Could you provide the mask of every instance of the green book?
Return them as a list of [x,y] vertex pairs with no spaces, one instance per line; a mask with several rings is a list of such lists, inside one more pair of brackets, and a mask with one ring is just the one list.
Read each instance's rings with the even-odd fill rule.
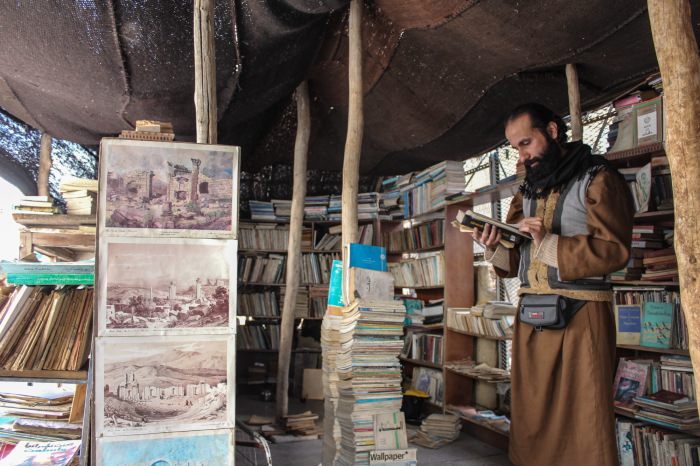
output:
[[670,303],[654,302],[645,302],[644,309],[641,332],[640,345],[643,346],[668,349],[671,343],[671,334],[673,326],[673,305]]
[[11,284],[20,285],[94,285],[94,274],[67,274],[63,273],[55,274],[44,274],[31,273],[27,274],[7,274],[7,282]]

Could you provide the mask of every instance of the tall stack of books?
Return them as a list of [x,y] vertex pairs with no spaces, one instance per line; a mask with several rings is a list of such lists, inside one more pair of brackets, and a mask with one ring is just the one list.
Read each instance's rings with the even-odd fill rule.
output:
[[59,186],[59,190],[66,203],[66,212],[70,215],[95,215],[97,202],[97,180],[68,177],[62,180]]
[[251,219],[253,220],[274,221],[279,219],[275,216],[275,212],[272,202],[250,200],[248,201],[251,214]]
[[276,219],[282,221],[290,219],[291,215],[291,200],[282,200],[272,199],[271,202],[273,206]]
[[[323,447],[322,454],[323,464],[335,464],[341,439],[341,431],[337,416],[339,396],[338,384],[340,379],[337,370],[337,360],[340,349],[340,332],[342,317],[342,311],[337,306],[333,306],[330,302],[331,294],[329,290],[329,305],[323,320],[321,329],[322,365],[322,377],[324,393],[324,402]],[[336,292],[340,295],[340,289]]]
[[342,195],[331,195],[329,201],[327,212],[327,219],[331,221],[341,221],[342,217]]
[[339,399],[336,413],[342,434],[337,464],[344,465],[367,464],[369,460],[369,452],[375,449],[374,416],[384,414],[399,413],[402,401],[400,363],[398,357],[402,347],[403,324],[405,309],[401,301],[372,301],[356,300],[344,309],[340,329],[340,350],[336,361],[339,378]]
[[379,215],[379,210],[378,193],[374,192],[367,192],[365,193],[359,193],[357,201],[358,211],[358,220],[368,220],[377,219]]

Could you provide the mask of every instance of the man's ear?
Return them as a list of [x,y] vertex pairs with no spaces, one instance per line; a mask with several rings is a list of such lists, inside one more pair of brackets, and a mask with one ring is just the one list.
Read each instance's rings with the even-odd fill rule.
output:
[[546,130],[549,135],[552,139],[557,140],[558,134],[558,128],[557,124],[553,121],[550,121],[547,125]]

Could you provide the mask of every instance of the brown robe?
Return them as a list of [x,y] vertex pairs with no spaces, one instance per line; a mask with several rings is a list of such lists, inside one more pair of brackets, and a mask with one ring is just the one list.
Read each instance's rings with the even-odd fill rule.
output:
[[[546,279],[546,266],[532,250],[528,276],[531,288],[521,288],[520,293],[556,293],[587,300],[565,329],[536,331],[531,325],[516,322],[513,344],[511,383],[511,422],[509,457],[516,466],[617,466],[618,462],[615,435],[612,388],[615,363],[615,327],[611,304],[612,292],[551,290]],[[589,235],[556,238],[556,260],[561,280],[571,280],[610,273],[625,266],[629,255],[633,214],[627,186],[619,177],[603,170],[594,177],[587,191],[587,218]],[[551,231],[553,212],[558,194],[554,192],[545,201],[538,199],[536,214],[544,219],[545,230]],[[501,277],[517,276],[518,249],[510,251],[504,269],[495,269]],[[513,201],[506,222],[516,223],[523,217],[522,194],[517,194]]]

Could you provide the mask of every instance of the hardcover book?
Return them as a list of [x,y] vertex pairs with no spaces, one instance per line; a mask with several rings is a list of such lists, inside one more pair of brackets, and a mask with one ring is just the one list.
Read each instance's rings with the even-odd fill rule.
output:
[[673,307],[672,303],[653,302],[652,301],[644,303],[644,309],[641,333],[640,344],[644,346],[667,349],[670,348],[672,328],[673,328]]

